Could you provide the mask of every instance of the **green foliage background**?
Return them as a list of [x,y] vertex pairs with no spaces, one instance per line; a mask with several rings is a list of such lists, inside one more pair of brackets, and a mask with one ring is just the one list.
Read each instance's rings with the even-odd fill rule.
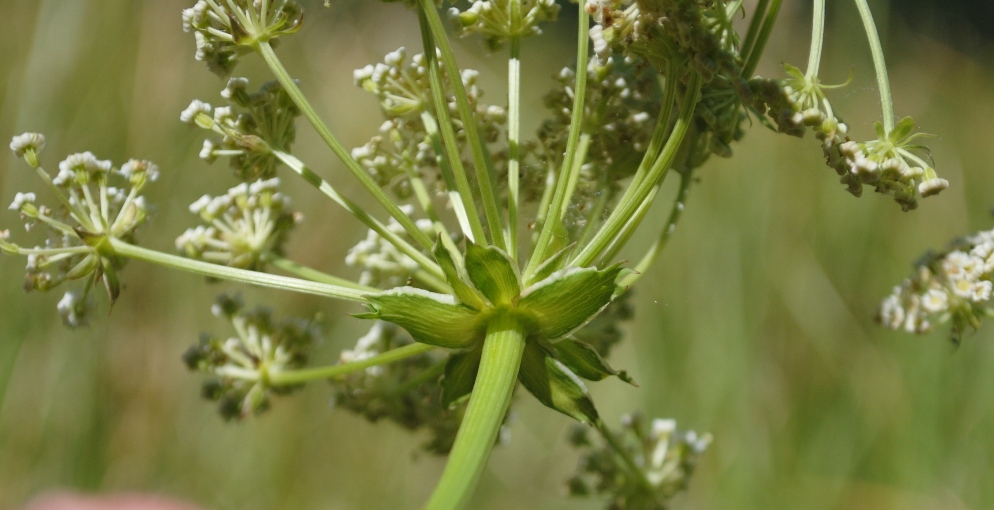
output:
[[[930,139],[938,170],[953,186],[909,215],[883,196],[849,197],[821,161],[816,141],[789,139],[755,126],[733,160],[711,161],[692,192],[687,213],[663,258],[636,290],[637,313],[612,364],[630,370],[642,387],[607,381],[592,388],[602,415],[612,420],[635,408],[717,436],[687,493],[677,499],[675,509],[977,509],[994,507],[994,346],[990,327],[955,348],[939,332],[923,339],[885,331],[871,321],[877,304],[923,251],[973,230],[994,228],[988,209],[994,201],[994,130],[994,80],[989,59],[961,54],[896,24],[885,34],[898,115],[913,115]],[[141,491],[171,495],[217,509],[324,508],[416,508],[425,500],[442,468],[442,460],[416,453],[422,438],[385,423],[371,425],[328,406],[329,388],[317,383],[291,398],[277,400],[271,413],[243,424],[224,424],[198,395],[200,378],[185,371],[178,357],[202,330],[225,331],[208,312],[214,294],[234,286],[205,284],[200,278],[134,263],[123,273],[127,289],[112,314],[80,332],[65,331],[54,312],[59,295],[24,294],[20,289],[23,259],[0,257],[0,508],[15,508],[42,492],[58,488],[97,492]],[[4,0],[0,33],[0,133],[4,139],[27,130],[49,136],[43,162],[51,169],[68,153],[89,149],[120,164],[130,157],[150,158],[162,167],[162,179],[148,192],[159,213],[141,234],[142,243],[170,252],[174,237],[194,220],[185,207],[203,193],[220,193],[235,182],[222,162],[209,168],[196,157],[203,136],[177,121],[191,98],[220,102],[221,82],[193,60],[194,40],[180,29],[181,0]],[[417,22],[403,7],[370,2],[335,2],[331,12],[311,1],[303,31],[278,49],[346,146],[363,144],[381,123],[374,99],[353,88],[351,72],[402,44],[418,49]],[[577,461],[563,440],[570,422],[520,397],[510,445],[497,449],[473,508],[601,508],[601,504],[566,500],[559,489]],[[857,81],[834,100],[857,136],[870,136],[878,110],[872,70],[855,12],[846,2],[834,5],[823,78],[842,82],[855,64]],[[287,175],[288,189],[308,218],[290,243],[292,257],[338,274],[346,251],[364,234],[342,212]],[[363,332],[365,324],[346,317],[347,305],[303,297],[242,289],[249,303],[266,302],[282,313],[326,315],[331,329],[314,362],[330,363]],[[540,122],[541,97],[554,71],[568,62],[574,46],[567,23],[525,46],[526,134]],[[781,60],[803,65],[807,54],[807,14],[788,2],[760,73],[774,75]],[[357,198],[360,190],[303,127],[298,153]],[[18,191],[42,191],[37,178],[10,155],[0,156],[0,197],[5,204]],[[484,55],[476,41],[463,41],[461,64],[503,81],[505,59]],[[636,258],[664,219],[661,210],[628,257]],[[268,79],[258,62],[238,68],[257,84]],[[4,210],[0,224],[23,237],[15,214]],[[500,85],[487,88],[489,101],[503,103]]]

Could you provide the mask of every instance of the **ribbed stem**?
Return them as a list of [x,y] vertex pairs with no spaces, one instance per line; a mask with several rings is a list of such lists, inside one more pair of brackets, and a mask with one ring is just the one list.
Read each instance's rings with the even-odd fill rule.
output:
[[523,325],[518,318],[506,313],[498,313],[489,323],[484,344],[480,366],[468,407],[440,481],[426,506],[426,510],[455,510],[464,508],[472,495],[486,464],[511,400],[525,345],[526,333]]
[[265,273],[209,263],[169,254],[129,244],[114,238],[109,238],[109,242],[115,254],[210,277],[265,287],[292,291],[365,303],[365,292],[351,288]]

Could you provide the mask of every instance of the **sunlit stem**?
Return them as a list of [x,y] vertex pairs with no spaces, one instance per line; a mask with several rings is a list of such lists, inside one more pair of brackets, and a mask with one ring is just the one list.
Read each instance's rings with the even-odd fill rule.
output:
[[261,259],[268,264],[294,275],[311,281],[324,283],[351,288],[367,293],[376,293],[383,292],[379,289],[364,285],[320,271],[285,258],[270,254],[268,254]]
[[682,73],[681,66],[672,60],[670,60],[667,67],[665,81],[663,85],[664,95],[652,136],[641,161],[631,182],[618,203],[623,204],[631,200],[638,187],[645,179],[653,164],[656,160],[669,132],[670,118],[674,110]]
[[629,199],[619,203],[605,223],[592,240],[570,264],[581,267],[586,267],[596,261],[622,231],[628,222],[640,207],[651,205],[650,195],[654,187],[658,185],[672,164],[692,123],[695,108],[700,99],[699,94],[702,80],[699,74],[691,73],[679,115],[666,143],[645,179],[633,185],[636,189]]
[[[551,209],[547,212],[547,216],[544,220],[558,226],[553,232],[549,242],[549,246],[555,245],[554,241],[556,237],[560,237],[563,245],[569,241],[564,238],[565,234],[565,226],[564,219],[571,205],[571,200],[575,192],[576,187],[579,181],[580,172],[583,166],[591,141],[591,135],[583,132],[580,136],[575,150],[576,154],[569,172],[562,176],[559,182],[564,183],[563,190],[564,199],[558,209]],[[526,285],[533,283],[534,272],[527,273],[522,277]]]
[[414,261],[427,272],[439,278],[444,278],[444,274],[437,264],[381,222],[371,216],[355,203],[338,193],[331,184],[324,180],[293,155],[274,149],[270,152],[289,168],[300,175],[304,180],[345,209],[361,222]]
[[[757,30],[755,39],[744,60],[742,76],[748,78],[752,76],[765,49],[767,43],[772,32],[780,10],[782,0],[771,0],[770,5],[762,19],[761,24]],[[761,11],[757,10],[756,15],[758,17]]]
[[366,303],[364,295],[369,293],[351,288],[248,270],[213,264],[164,253],[130,244],[115,238],[108,238],[111,247],[116,255],[135,259],[218,279],[227,280],[259,286],[340,299],[361,303]]
[[457,510],[466,506],[481,476],[510,403],[526,342],[526,328],[520,319],[508,313],[501,312],[495,315],[488,324],[479,370],[465,415],[461,424],[442,476],[425,508],[429,510]]
[[459,264],[461,264],[461,254],[452,239],[452,237],[444,223],[440,219],[427,187],[424,182],[418,169],[413,167],[413,165],[404,165],[404,169],[407,176],[415,197],[425,214],[432,223],[433,229],[445,247]]
[[[554,191],[556,187],[557,179],[557,170],[552,163],[552,158],[548,157],[548,151],[546,148],[546,157],[543,158],[546,163],[546,176],[541,197],[540,196],[538,211],[537,210],[535,225],[539,226],[543,225],[548,215]],[[537,243],[537,232],[532,235],[533,239],[533,243]]]
[[[518,218],[520,167],[520,116],[521,72],[520,51],[521,41],[519,35],[515,35],[510,38],[510,55],[508,69],[509,88],[508,99],[508,215],[508,253],[514,261],[518,259]],[[511,5],[512,20],[520,20],[520,0],[512,0]]]
[[874,64],[880,97],[882,110],[883,123],[886,132],[890,133],[895,128],[895,118],[893,108],[893,103],[886,64],[880,39],[870,10],[866,0],[855,0],[869,43]]
[[[483,207],[493,244],[502,249],[507,250],[501,222],[501,215],[498,205],[496,187],[496,174],[486,148],[479,134],[475,113],[470,105],[453,52],[433,0],[419,0],[419,12],[423,13],[425,21],[429,27],[434,43],[441,52],[442,61],[452,87],[468,145],[471,150]],[[426,48],[426,57],[435,58],[430,54],[430,48]],[[446,103],[436,104],[436,108],[444,108]],[[443,122],[439,116],[439,123]]]
[[749,55],[758,35],[768,7],[770,0],[758,0],[758,1],[753,11],[753,15],[741,46],[741,55]]
[[568,205],[566,193],[570,180],[569,172],[578,167],[573,163],[582,128],[587,78],[589,35],[589,16],[585,8],[585,3],[579,3],[576,78],[568,138],[563,163],[550,206],[550,215],[543,224],[538,240],[524,272],[525,280],[544,262],[555,231],[560,227],[558,214]]
[[326,144],[360,183],[406,231],[423,248],[430,251],[433,244],[432,240],[416,226],[412,219],[405,214],[384,192],[343,146],[327,127],[318,115],[283,65],[268,42],[258,42],[254,48],[260,54],[284,89]]
[[603,266],[608,265],[613,262],[621,251],[628,243],[643,220],[648,213],[654,200],[660,189],[658,186],[653,188],[646,200],[640,206],[624,225],[619,234],[600,257],[598,266]]
[[396,362],[414,356],[431,351],[435,346],[419,343],[413,343],[368,358],[353,362],[335,365],[296,370],[278,371],[269,371],[268,376],[269,385],[277,386],[294,385],[316,380],[335,379],[367,368]]
[[666,223],[660,235],[634,268],[635,272],[627,275],[619,281],[619,287],[629,287],[638,281],[649,269],[655,262],[667,244],[684,212],[690,185],[693,179],[692,175],[689,171],[681,174],[680,186]]
[[[486,237],[475,204],[460,150],[452,123],[437,55],[436,44],[425,11],[421,8],[419,15],[424,52],[428,70],[435,113],[438,120],[437,127],[442,137],[444,152],[438,152],[444,166],[447,160],[458,196],[457,213],[462,210],[461,223],[468,223],[469,230],[463,227],[464,232],[476,243],[485,243]],[[449,82],[462,81],[458,74],[454,78],[450,76]]]
[[[470,221],[466,203],[462,199],[452,168],[449,163],[439,131],[437,122],[429,112],[422,112],[421,117],[425,127],[426,133],[438,158],[440,170],[444,181],[449,201],[463,234],[470,240],[475,242],[476,238]],[[457,260],[461,260],[461,254],[456,249],[454,255]],[[479,219],[474,209],[473,213],[476,218],[476,225],[480,226]],[[468,194],[469,190],[467,183],[466,191]],[[473,205],[472,200],[468,204]]]
[[814,0],[813,5],[813,15],[811,45],[808,62],[808,67],[805,75],[809,80],[817,76],[821,60],[824,38],[825,6],[825,0]]

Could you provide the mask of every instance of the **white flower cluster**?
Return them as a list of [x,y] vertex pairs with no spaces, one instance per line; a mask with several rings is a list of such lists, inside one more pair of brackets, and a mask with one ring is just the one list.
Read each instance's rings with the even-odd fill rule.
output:
[[967,328],[978,329],[982,316],[988,312],[988,307],[994,287],[994,229],[956,241],[945,253],[927,255],[917,266],[915,274],[894,288],[892,294],[882,302],[878,317],[881,323],[892,329],[921,334],[931,331],[935,325],[951,321],[953,337],[957,341]]
[[238,178],[244,181],[251,181],[262,178],[267,179],[275,176],[276,170],[281,161],[272,151],[277,150],[288,153],[296,135],[295,119],[301,113],[289,96],[278,82],[272,81],[263,84],[256,93],[247,92],[248,80],[240,77],[231,77],[221,95],[231,106],[217,107],[199,100],[194,100],[180,115],[180,121],[211,131],[220,138],[206,138],[199,156],[208,163],[212,163],[222,156],[230,157],[230,165]]
[[903,119],[888,133],[880,123],[876,124],[876,139],[865,142],[856,142],[849,139],[847,126],[835,113],[825,94],[825,89],[839,87],[822,85],[817,77],[806,75],[795,66],[783,65],[789,77],[781,81],[754,79],[751,85],[754,89],[757,110],[768,113],[776,123],[780,132],[801,137],[809,127],[820,142],[827,165],[835,170],[850,193],[858,197],[862,195],[864,185],[872,185],[876,192],[892,195],[906,212],[917,208],[919,196],[923,198],[940,193],[949,186],[949,182],[939,177],[931,166],[912,152],[922,148],[913,142],[924,135],[913,133],[914,121],[909,117]]
[[[431,96],[428,63],[421,52],[409,58],[405,46],[386,54],[383,62],[361,68],[354,71],[353,75],[356,85],[377,96],[380,100],[384,113],[391,118],[395,117],[416,119],[421,113],[431,109]],[[478,105],[483,93],[478,84],[479,72],[472,69],[462,69],[460,77],[470,105]],[[480,122],[486,122],[488,116],[498,115],[498,120],[503,120],[505,113],[503,108],[490,106],[477,109],[477,114],[482,116]],[[459,114],[454,97],[449,97],[447,101],[451,112],[454,116]],[[450,88],[444,66],[440,70],[442,75],[443,85],[448,92]]]
[[[452,409],[442,404],[438,383],[444,358],[437,352],[428,352],[405,358],[399,361],[351,372],[335,384],[336,391],[332,400],[334,408],[351,411],[373,422],[389,420],[409,430],[428,429],[430,439],[422,447],[429,452],[442,455],[447,454],[451,448],[462,417],[463,407]],[[366,335],[362,336],[352,349],[341,351],[340,364],[357,362],[413,343],[413,339],[401,328],[391,323],[377,320]]]
[[[374,231],[370,229],[366,238],[350,249],[345,260],[347,265],[361,269],[359,283],[363,285],[384,288],[390,288],[406,285],[407,281],[419,267],[415,261],[400,251],[392,244],[384,239]],[[427,235],[434,235],[434,231],[430,220],[424,219],[417,219],[416,226]],[[400,236],[406,237],[406,232],[400,224],[391,218],[387,226],[390,231]],[[405,205],[400,208],[404,213],[409,215],[413,213],[413,206]]]
[[[657,491],[666,497],[670,497],[685,487],[692,470],[701,454],[705,452],[713,437],[709,434],[698,435],[695,431],[678,431],[676,421],[672,419],[654,419],[651,423],[647,440],[647,456],[643,459],[645,476],[648,482],[655,487]],[[631,416],[627,415],[622,418],[623,424],[631,421]]]
[[512,10],[512,0],[475,0],[468,9],[461,11],[453,6],[448,12],[452,24],[458,34],[464,36],[474,32],[484,37],[491,51],[500,48],[512,36],[522,37],[542,34],[538,23],[556,20],[560,7],[555,0],[523,0],[519,2],[518,10],[519,16],[516,20]]
[[198,215],[207,224],[188,229],[176,239],[176,247],[187,256],[199,260],[241,268],[260,270],[265,264],[267,255],[281,255],[283,245],[291,228],[302,219],[301,215],[290,210],[290,199],[278,191],[279,178],[242,183],[228,190],[227,194],[215,197],[204,195],[190,206],[190,211]]
[[[423,53],[408,57],[406,49],[402,47],[387,54],[383,62],[354,70],[355,85],[377,96],[386,119],[380,128],[380,133],[367,144],[353,149],[352,154],[380,186],[391,188],[398,197],[407,198],[411,193],[409,175],[414,174],[424,179],[439,192],[446,186],[438,171],[440,162],[446,155],[436,153],[425,122],[437,123],[432,105],[427,65]],[[484,142],[490,145],[490,157],[498,174],[506,168],[506,147],[497,144],[503,134],[507,111],[502,107],[480,103],[483,93],[478,84],[479,74],[476,70],[466,69],[461,71],[461,80],[476,118],[480,134]],[[454,96],[448,96],[447,102],[453,128],[460,143],[465,139]],[[443,86],[447,89],[451,88],[443,68],[442,72]],[[464,167],[471,164],[464,161]]]
[[[6,229],[0,239],[0,247],[5,253],[26,255],[27,259],[25,286],[27,290],[47,291],[68,280],[87,279],[83,292],[68,291],[56,307],[67,326],[74,327],[84,325],[92,303],[89,291],[102,281],[112,301],[116,299],[120,290],[117,272],[124,262],[107,248],[110,239],[133,243],[136,229],[147,219],[150,209],[141,193],[147,184],[158,178],[158,167],[151,162],[132,159],[116,170],[111,161],[98,159],[91,151],[71,154],[59,164],[59,173],[52,178],[40,165],[38,156],[45,143],[44,136],[34,133],[26,133],[12,138],[10,149],[34,168],[57,196],[60,206],[54,210],[40,202],[34,192],[18,192],[8,208],[20,214],[27,231],[38,225],[45,227],[49,234],[42,247],[26,248],[11,243]],[[124,181],[119,187],[111,184],[115,181]]]
[[267,1],[253,0],[198,0],[194,6],[183,10],[182,15],[184,32],[194,32],[197,46],[196,59],[205,62],[211,71],[222,76],[229,74],[236,64],[239,56],[251,50],[252,46],[299,30],[303,14],[299,5],[291,0],[271,0]]
[[226,337],[203,334],[199,343],[189,348],[182,357],[189,369],[206,373],[214,377],[204,383],[203,394],[208,399],[218,401],[221,414],[226,419],[242,419],[269,409],[271,395],[287,393],[300,386],[272,386],[268,375],[298,369],[307,363],[309,348],[321,337],[313,322],[295,318],[276,320],[269,309],[261,308],[246,310],[238,297],[220,295],[212,308],[212,314],[230,322],[237,335]]
[[[611,497],[610,508],[619,510],[654,509],[665,508],[665,502],[686,488],[697,462],[713,440],[711,435],[679,430],[673,419],[655,419],[648,423],[638,414],[622,416],[622,427],[618,433],[606,429],[603,433],[615,436],[611,443],[624,449],[628,460],[621,460],[619,452],[607,444],[600,446],[591,441],[589,429],[576,427],[571,438],[573,445],[585,451],[579,460],[578,473],[567,482],[568,493],[575,496],[606,495]],[[631,469],[633,464],[638,471]]]

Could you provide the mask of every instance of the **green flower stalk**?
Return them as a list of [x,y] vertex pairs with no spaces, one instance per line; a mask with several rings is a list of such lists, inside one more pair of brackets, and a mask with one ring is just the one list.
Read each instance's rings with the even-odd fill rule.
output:
[[[577,59],[553,77],[553,89],[544,96],[548,115],[534,136],[521,132],[522,93],[534,86],[520,72],[528,41],[557,19],[559,5],[551,0],[481,0],[448,9],[448,20],[459,36],[480,36],[489,52],[507,51],[507,104],[485,104],[479,72],[459,67],[436,1],[406,0],[420,26],[423,50],[410,55],[403,47],[354,72],[355,84],[378,100],[384,123],[368,143],[348,151],[328,128],[305,94],[315,85],[297,82],[274,49],[279,39],[302,29],[303,9],[290,0],[200,0],[182,13],[183,29],[194,34],[196,57],[227,81],[221,92],[226,107],[193,100],[179,118],[207,135],[200,156],[209,163],[227,157],[238,183],[221,195],[205,194],[189,207],[201,222],[175,239],[180,256],[134,245],[134,234],[150,210],[140,195],[157,174],[156,165],[135,159],[118,168],[87,153],[70,155],[53,178],[39,164],[45,138],[29,133],[13,138],[11,150],[37,172],[59,201],[58,209],[43,206],[34,193],[17,193],[11,206],[31,228],[41,226],[52,234],[43,245],[25,249],[0,232],[2,252],[28,256],[27,289],[48,290],[67,280],[84,279],[83,290],[68,292],[57,307],[70,326],[84,323],[92,288],[103,283],[113,303],[120,293],[118,271],[131,258],[218,279],[345,300],[357,305],[354,316],[375,321],[369,333],[330,366],[304,366],[317,337],[313,321],[276,320],[264,309],[246,310],[236,298],[221,297],[214,311],[234,327],[233,337],[206,336],[183,357],[189,367],[210,375],[204,395],[219,402],[225,418],[247,418],[269,407],[272,397],[318,379],[333,383],[336,407],[434,434],[426,449],[450,457],[426,508],[444,510],[466,507],[503,430],[518,384],[544,405],[586,425],[573,444],[586,450],[580,475],[569,482],[571,492],[608,495],[612,508],[659,508],[684,488],[711,436],[676,430],[673,420],[624,420],[621,434],[606,428],[586,384],[612,377],[635,384],[627,372],[613,368],[605,358],[621,336],[618,324],[631,316],[629,292],[671,239],[699,173],[711,156],[732,157],[752,120],[795,137],[814,130],[827,161],[854,196],[866,186],[893,196],[906,211],[948,186],[924,160],[912,119],[894,120],[880,45],[864,2],[857,2],[866,24],[882,89],[883,117],[872,140],[858,143],[832,106],[818,74],[824,30],[824,1],[816,1],[808,71],[787,65],[785,80],[752,76],[779,14],[779,0],[759,1],[744,35],[733,22],[746,8],[742,0],[588,0],[577,5]],[[926,263],[919,277],[897,289],[880,316],[890,326],[924,332],[933,321],[953,320],[955,332],[977,324],[991,293],[987,240],[955,249]],[[283,245],[300,218],[278,185],[295,174],[369,229],[345,260],[355,275],[333,275],[291,261]],[[378,208],[367,211],[292,153],[301,115]],[[621,260],[657,200],[671,200],[669,215],[655,243],[631,266]],[[275,78],[252,93],[245,78],[229,77],[238,63],[255,53]],[[678,178],[677,195],[668,198],[661,186]],[[523,222],[522,210],[534,211],[535,222]]]

